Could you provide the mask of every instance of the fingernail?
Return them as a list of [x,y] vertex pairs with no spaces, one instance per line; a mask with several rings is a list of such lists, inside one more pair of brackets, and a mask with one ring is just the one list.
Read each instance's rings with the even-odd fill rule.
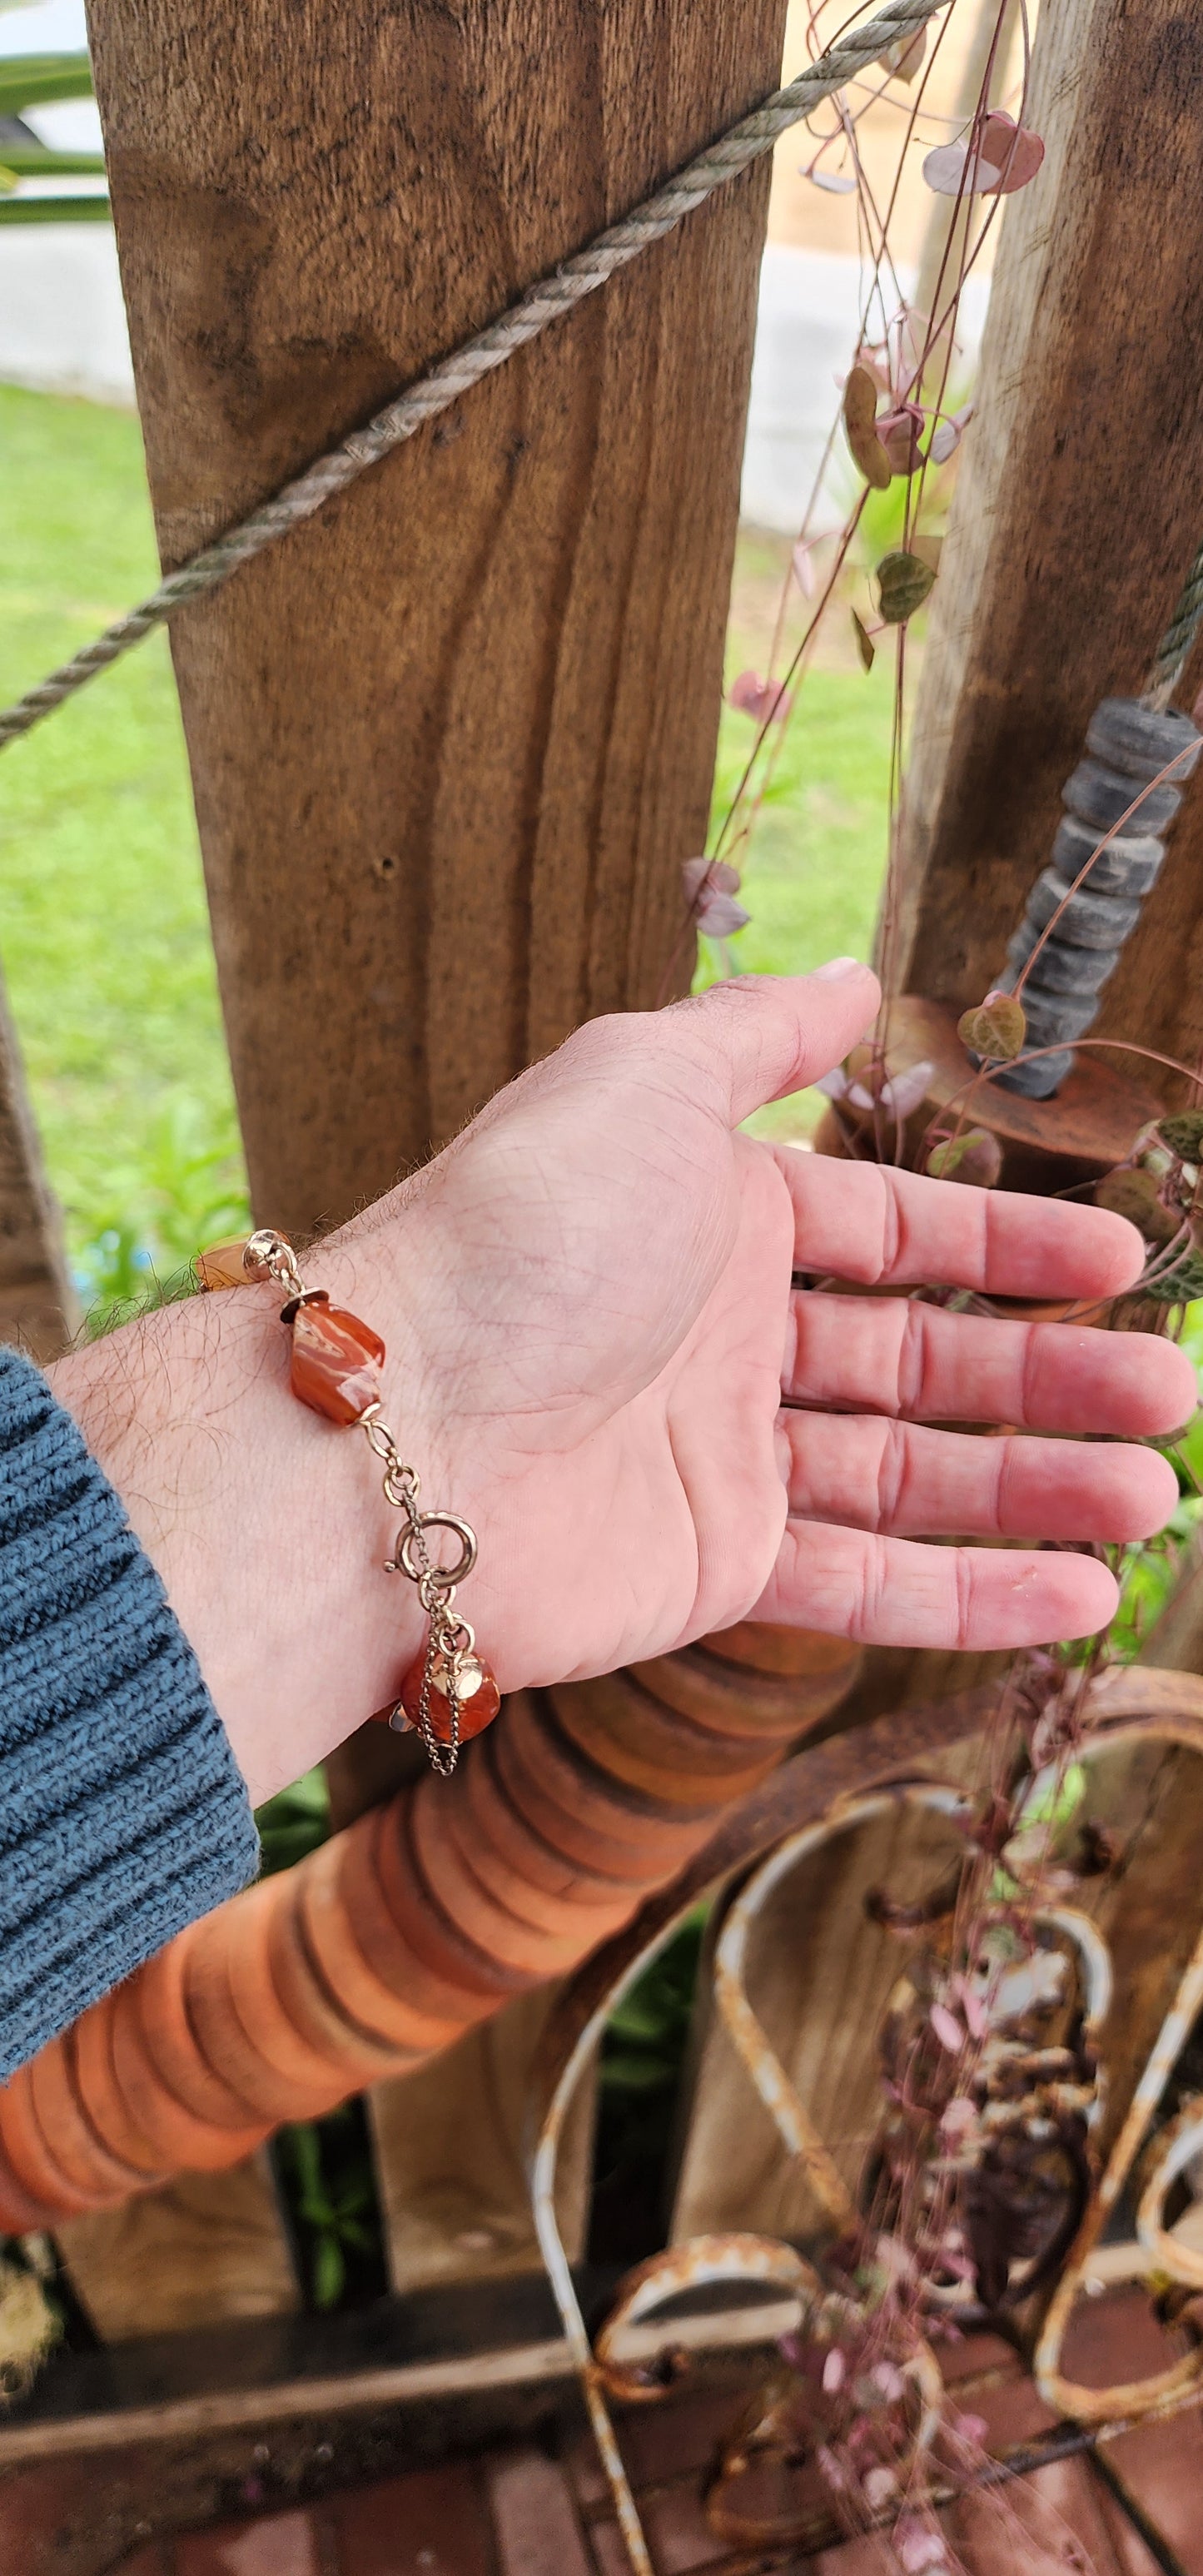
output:
[[826,962],[815,971],[815,980],[842,980],[865,971],[861,962],[851,956],[841,956]]

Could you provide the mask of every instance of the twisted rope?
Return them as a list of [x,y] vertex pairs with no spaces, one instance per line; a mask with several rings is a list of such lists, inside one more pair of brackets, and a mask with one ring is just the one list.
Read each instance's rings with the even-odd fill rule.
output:
[[1146,688],[1145,703],[1155,712],[1165,711],[1182,674],[1203,619],[1203,550],[1201,546],[1188,573],[1169,626],[1159,645]]
[[219,586],[244,564],[321,509],[331,499],[602,285],[650,245],[672,231],[714,192],[771,149],[776,139],[891,46],[926,22],[947,0],[889,0],[879,14],[843,36],[789,85],[773,94],[614,226],[533,286],[499,319],[474,335],[376,415],[243,520],[167,577],[154,593],[0,715],[0,748],[19,737],[190,600]]

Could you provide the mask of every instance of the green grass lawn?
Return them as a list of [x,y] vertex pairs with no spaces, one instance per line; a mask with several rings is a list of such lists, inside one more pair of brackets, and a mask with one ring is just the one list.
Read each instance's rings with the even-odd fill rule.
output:
[[[65,1207],[71,1250],[110,1294],[128,1293],[137,1246],[170,1266],[216,1225],[239,1178],[236,1133],[183,742],[165,637],[148,640],[0,759],[0,952],[53,1182]],[[0,694],[9,701],[152,585],[157,571],[137,424],[130,415],[0,387]],[[808,968],[836,950],[867,954],[884,856],[890,674],[882,660],[867,679],[856,666],[815,670],[789,733],[744,871],[751,926],[732,943],[732,962],[744,969]],[[751,533],[740,540],[728,673],[763,664],[786,549]],[[721,810],[755,736],[749,718],[725,709],[715,790]],[[707,981],[719,964],[707,953],[699,971]]]
[[[131,1227],[168,1256],[186,1248],[179,1238],[221,1192],[208,1156],[231,1157],[236,1132],[181,727],[165,636],[155,635],[4,755],[0,765],[0,952],[48,1161],[76,1256],[107,1229]],[[153,584],[157,571],[138,428],[131,415],[0,387],[0,690],[10,700]]]

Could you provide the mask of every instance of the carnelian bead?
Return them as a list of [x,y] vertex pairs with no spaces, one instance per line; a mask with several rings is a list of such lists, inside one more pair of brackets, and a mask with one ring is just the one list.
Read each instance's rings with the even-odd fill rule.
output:
[[246,1285],[248,1276],[243,1258],[248,1238],[226,1238],[205,1248],[196,1256],[195,1267],[198,1283],[202,1290],[211,1291]]
[[382,1396],[380,1370],[385,1358],[385,1344],[378,1334],[355,1315],[317,1300],[298,1305],[292,1320],[291,1389],[301,1401],[339,1426],[356,1423]]
[[[468,1652],[457,1659],[456,1693],[459,1703],[459,1739],[465,1743],[485,1730],[499,1712],[502,1698],[494,1675],[480,1657]],[[432,1665],[429,1710],[430,1731],[439,1743],[451,1743],[451,1706],[447,1696],[448,1662],[442,1651],[436,1651]],[[413,1730],[419,1728],[421,1693],[426,1658],[425,1649],[405,1675],[399,1699]]]

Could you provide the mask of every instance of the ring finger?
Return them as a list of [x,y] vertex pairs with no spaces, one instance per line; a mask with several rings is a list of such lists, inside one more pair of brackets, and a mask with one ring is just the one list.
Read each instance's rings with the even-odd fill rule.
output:
[[882,1418],[782,1410],[777,1433],[791,1518],[907,1537],[946,1535],[1131,1542],[1165,1525],[1177,1498],[1177,1480],[1167,1459],[1137,1446],[949,1433]]

